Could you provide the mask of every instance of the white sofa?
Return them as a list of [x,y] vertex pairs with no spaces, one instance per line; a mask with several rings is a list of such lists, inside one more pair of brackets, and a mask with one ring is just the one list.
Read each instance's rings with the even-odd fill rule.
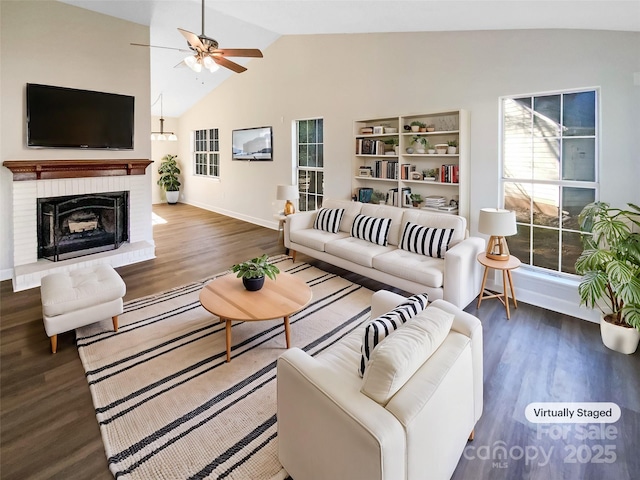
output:
[[[430,300],[443,299],[461,308],[466,307],[480,292],[482,269],[476,257],[485,250],[485,240],[478,237],[468,237],[466,219],[460,216],[415,209],[406,209],[384,205],[366,204],[344,200],[324,199],[323,208],[343,208],[345,212],[337,234],[312,228],[318,211],[302,212],[287,216],[285,223],[285,244],[295,258],[295,252],[300,252],[411,293],[428,293]],[[454,233],[444,259],[430,257],[398,248],[406,222],[437,228],[454,228]],[[392,219],[388,237],[388,246],[383,246],[350,236],[351,227],[357,214]]]
[[[406,362],[408,348],[399,335],[413,320],[409,321],[381,342],[374,350],[365,376],[361,379],[357,371],[364,326],[355,330],[330,348],[313,357],[298,348],[292,348],[279,357],[277,365],[277,405],[279,461],[294,480],[348,479],[353,480],[441,480],[450,478],[483,411],[483,353],[482,326],[477,318],[442,300],[436,300],[424,312],[429,316],[435,308],[450,314],[439,344],[434,345],[435,350],[399,388],[385,403],[372,399],[366,391],[380,387],[379,370],[373,370],[376,355],[386,353],[388,358],[397,359],[401,373],[384,371],[387,376],[402,377],[402,370],[410,361]],[[373,295],[371,319],[399,305],[405,298],[382,289]]]

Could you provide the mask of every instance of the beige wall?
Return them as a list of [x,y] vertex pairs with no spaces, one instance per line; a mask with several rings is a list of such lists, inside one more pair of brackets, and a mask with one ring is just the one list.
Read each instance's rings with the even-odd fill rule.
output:
[[[2,104],[0,142],[0,160],[59,159],[150,158],[150,74],[148,49],[130,47],[129,42],[148,43],[149,31],[147,27],[53,1],[4,1],[0,2],[1,35],[0,40],[1,55],[0,96]],[[25,83],[38,83],[123,94],[135,96],[135,125],[134,150],[114,151],[59,149],[31,149],[26,147],[25,94]],[[11,192],[12,184],[10,171],[2,166],[0,170],[0,272],[3,279],[10,276],[13,265]],[[147,194],[151,204],[151,187]]]
[[[349,198],[352,186],[353,119],[465,108],[471,113],[471,231],[475,232],[480,207],[497,205],[499,192],[499,96],[588,87],[601,87],[602,123],[601,160],[602,198],[615,203],[638,200],[640,194],[635,186],[640,177],[640,168],[637,153],[640,143],[637,133],[640,107],[639,87],[633,85],[633,72],[640,72],[640,34],[623,32],[552,30],[526,31],[497,31],[297,36],[281,37],[264,52],[264,59],[250,61],[247,72],[232,77],[180,118],[180,154],[186,175],[184,193],[186,202],[266,225],[274,225],[273,213],[281,206],[275,200],[276,185],[290,182],[292,175],[292,122],[298,118],[324,117],[325,130],[326,194]],[[220,128],[221,165],[222,177],[220,182],[192,176],[189,144],[183,143],[193,129]],[[231,129],[264,125],[274,126],[274,162],[231,162]]]

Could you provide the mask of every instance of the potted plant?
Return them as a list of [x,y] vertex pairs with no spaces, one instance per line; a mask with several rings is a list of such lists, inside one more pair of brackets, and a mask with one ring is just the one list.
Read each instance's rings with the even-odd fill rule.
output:
[[420,205],[423,201],[421,194],[417,193],[413,193],[410,195],[411,201],[414,207],[419,207]]
[[258,291],[263,287],[266,276],[273,280],[275,280],[280,271],[276,266],[269,263],[267,254],[263,254],[262,256],[234,265],[231,268],[232,272],[237,273],[237,278],[242,278],[243,284],[248,291]]
[[181,185],[178,176],[181,173],[177,163],[177,155],[168,154],[163,157],[162,162],[158,170],[160,177],[157,182],[158,185],[162,187],[165,191],[167,202],[170,204],[176,204],[179,198],[179,190]]
[[425,132],[426,130],[426,124],[420,121],[413,121],[410,123],[411,131],[414,132],[419,132],[421,128],[425,128]]
[[386,202],[386,193],[376,190],[375,189],[372,193],[371,199],[371,203],[378,204],[385,204]]
[[447,154],[454,154],[456,153],[458,144],[456,140],[452,140],[447,142],[448,147],[447,148]]
[[399,139],[396,137],[392,137],[383,141],[385,144],[390,146],[393,150],[396,155],[400,152],[398,152]]
[[431,148],[431,144],[429,142],[427,138],[415,135],[412,138],[415,153],[422,154],[426,153],[427,149]]
[[640,207],[629,202],[627,210],[615,208],[604,202],[594,202],[584,207],[578,218],[584,250],[576,262],[576,270],[582,277],[578,290],[582,303],[591,308],[599,308],[603,316],[600,323],[602,340],[607,347],[622,353],[630,354],[635,351],[640,340],[640,233],[633,231],[632,224],[640,228]]
[[430,124],[426,126],[426,130],[427,132],[431,132],[435,131],[435,126],[434,124]]

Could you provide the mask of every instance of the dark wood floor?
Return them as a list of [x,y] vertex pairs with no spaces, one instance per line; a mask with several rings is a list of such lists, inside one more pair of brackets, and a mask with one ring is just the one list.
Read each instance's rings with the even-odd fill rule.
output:
[[[485,410],[476,430],[476,439],[469,445],[454,475],[454,479],[627,479],[638,478],[640,463],[637,451],[640,434],[640,353],[628,356],[611,352],[602,345],[596,325],[521,303],[508,322],[501,303],[489,299],[478,311],[473,304],[466,309],[480,318],[484,328]],[[0,434],[0,478],[5,479],[110,479],[109,473],[89,391],[74,342],[74,332],[59,335],[58,353],[52,356],[42,323],[39,288],[13,294],[10,281],[0,283],[0,385],[1,389]],[[234,263],[262,253],[276,254],[284,252],[276,232],[189,206],[154,205],[154,212],[168,222],[154,226],[157,259],[117,269],[127,285],[126,301],[187,283],[226,269]],[[554,439],[555,432],[539,431],[523,417],[528,402],[604,401],[617,403],[622,408],[622,419],[614,424],[615,438],[579,440],[577,427],[570,426],[563,439]],[[301,255],[302,259],[375,290],[384,285]],[[531,461],[519,457],[522,450],[539,456]],[[507,448],[505,460],[490,457],[500,454],[500,445]],[[613,463],[598,463],[612,455],[616,455]],[[542,455],[551,449],[550,461],[546,464]],[[609,455],[599,454],[601,446]]]

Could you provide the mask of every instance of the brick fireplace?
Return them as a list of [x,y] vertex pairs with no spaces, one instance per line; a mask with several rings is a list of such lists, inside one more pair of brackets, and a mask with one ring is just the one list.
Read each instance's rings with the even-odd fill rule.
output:
[[[3,164],[13,172],[13,190],[14,264],[13,289],[17,291],[39,286],[41,278],[47,274],[102,263],[106,263],[116,267],[155,258],[151,222],[151,201],[149,191],[150,180],[145,171],[150,162],[146,160],[44,160],[40,161],[7,161]],[[98,194],[112,192],[125,192],[129,203],[128,228],[128,240],[117,248],[82,256],[54,261],[38,257],[38,199]]]

